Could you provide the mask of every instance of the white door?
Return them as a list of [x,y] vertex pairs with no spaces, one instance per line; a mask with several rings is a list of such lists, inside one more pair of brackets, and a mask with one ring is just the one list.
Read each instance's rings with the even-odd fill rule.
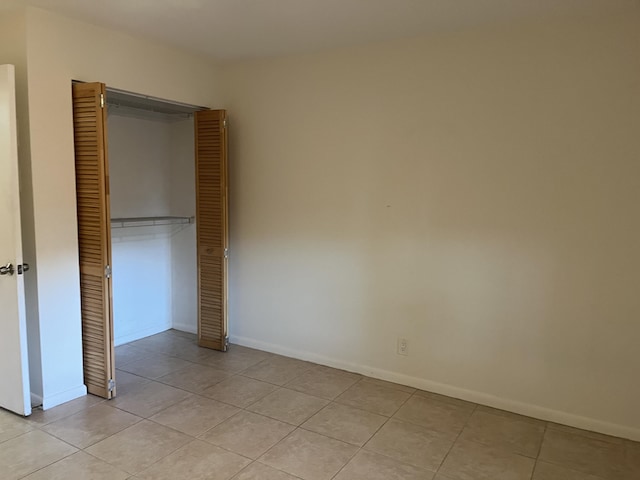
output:
[[15,74],[13,65],[0,65],[0,407],[10,410],[21,415],[31,415],[31,410],[25,313],[23,276],[24,270],[22,255],[20,216],[15,95]]

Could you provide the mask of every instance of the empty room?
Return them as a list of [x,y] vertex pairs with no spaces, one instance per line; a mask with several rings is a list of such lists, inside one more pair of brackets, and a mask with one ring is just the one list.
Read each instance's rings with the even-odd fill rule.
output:
[[0,6],[0,373],[0,479],[425,480],[639,480],[640,472],[640,0],[161,0],[155,1],[3,0]]

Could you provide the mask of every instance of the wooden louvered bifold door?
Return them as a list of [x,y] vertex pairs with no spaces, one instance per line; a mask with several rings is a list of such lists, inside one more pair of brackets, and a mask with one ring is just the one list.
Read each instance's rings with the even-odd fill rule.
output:
[[227,259],[228,237],[227,192],[227,159],[226,112],[222,110],[207,110],[196,112],[195,117],[196,187],[196,210],[198,281],[198,342],[200,346],[225,351],[227,344]]
[[115,397],[112,305],[110,217],[108,167],[106,133],[105,85],[100,83],[73,84],[73,112],[79,252],[84,374],[85,383],[90,393],[106,398]]

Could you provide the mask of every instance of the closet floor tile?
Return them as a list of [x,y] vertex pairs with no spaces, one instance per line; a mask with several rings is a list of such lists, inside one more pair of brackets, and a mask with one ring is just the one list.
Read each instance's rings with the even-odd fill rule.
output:
[[193,365],[192,362],[162,354],[151,354],[135,362],[129,363],[119,369],[149,379],[155,379],[186,368]]

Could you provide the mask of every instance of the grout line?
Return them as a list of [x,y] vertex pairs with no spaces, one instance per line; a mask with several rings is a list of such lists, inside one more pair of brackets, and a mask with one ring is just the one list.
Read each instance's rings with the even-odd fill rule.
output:
[[464,430],[469,423],[473,415],[479,407],[476,403],[473,410],[467,419],[464,425],[452,443],[447,453],[443,458],[440,464],[436,470],[436,474],[438,474],[440,470],[446,461],[451,452],[460,438]]
[[[53,462],[39,468],[26,474],[26,475],[19,477],[20,478],[25,478],[34,474],[57,463],[58,463],[79,452],[84,451],[75,447],[76,451],[64,456],[61,458]],[[58,439],[61,441],[63,440]]]
[[[258,460],[256,460],[252,463],[257,463],[261,465],[279,472],[281,472],[292,477],[292,478],[300,480],[304,480],[303,478],[293,474],[266,464]],[[231,480],[232,480],[237,477],[233,476]],[[245,467],[248,468],[248,467],[249,466]]]
[[359,447],[356,451],[345,463],[331,478],[331,479],[335,479],[350,463],[355,457],[359,453],[362,451],[362,447]]
[[536,457],[535,456],[536,461],[539,459],[542,449],[546,436],[548,430],[548,426],[549,426],[548,422],[545,422],[544,427],[544,429],[541,442],[540,443]]

